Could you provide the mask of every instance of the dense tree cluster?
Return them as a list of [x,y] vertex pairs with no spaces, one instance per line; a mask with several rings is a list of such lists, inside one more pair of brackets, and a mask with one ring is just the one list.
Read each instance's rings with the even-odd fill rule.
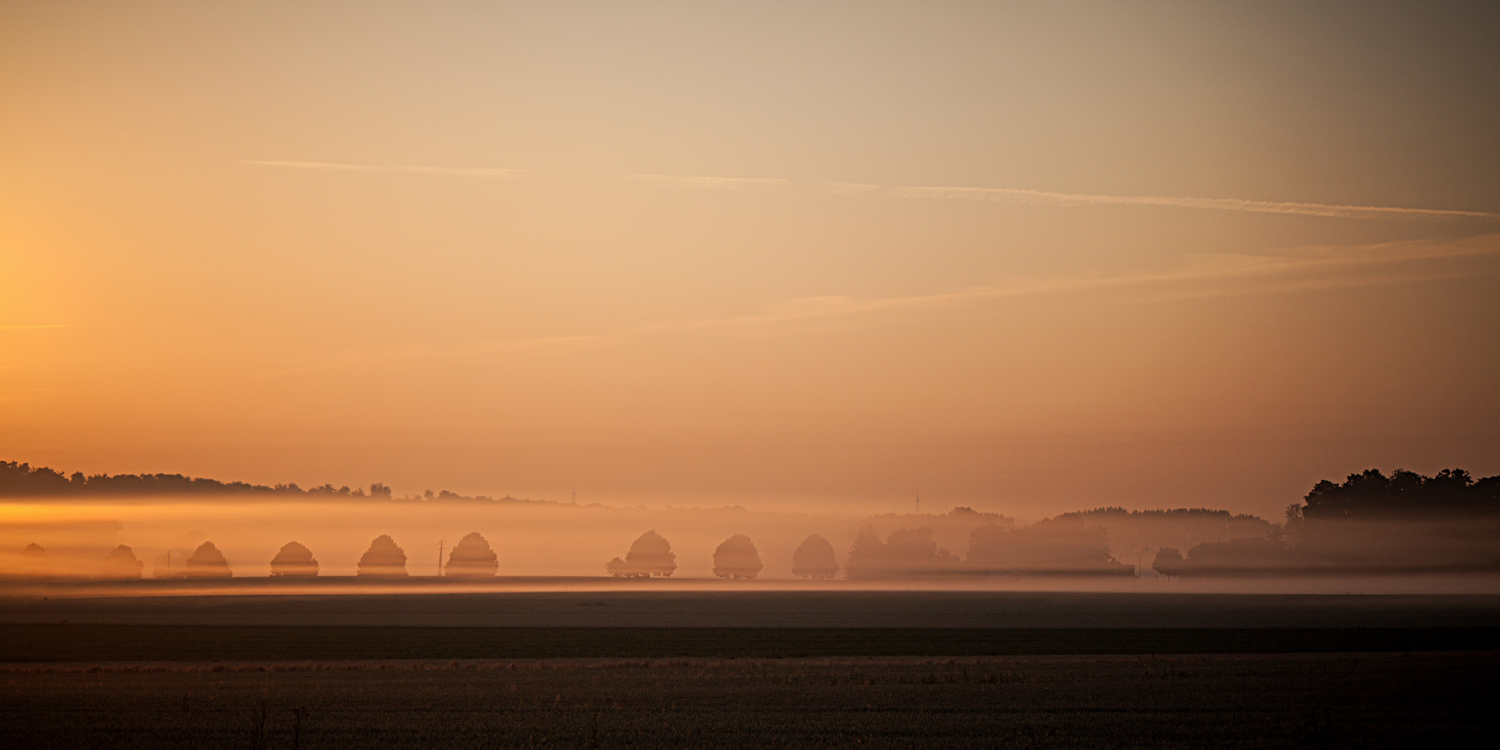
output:
[[749,537],[743,534],[734,534],[718,546],[713,555],[713,572],[716,577],[735,579],[754,579],[763,567],[758,551]]
[[357,575],[379,577],[404,577],[408,575],[405,568],[407,556],[390,535],[382,535],[375,538],[360,560],[357,567]]
[[792,574],[801,577],[815,579],[833,579],[839,569],[832,544],[824,537],[815,534],[808,537],[795,551],[793,557]]
[[101,573],[101,577],[113,579],[139,579],[144,565],[136,556],[130,547],[123,545],[119,545],[106,556]]
[[617,557],[606,564],[606,571],[610,576],[631,578],[660,577],[669,577],[676,569],[676,558],[668,541],[652,529],[637,538],[623,560]]
[[1318,481],[1305,498],[1305,504],[1289,505],[1281,533],[1272,536],[1206,541],[1190,548],[1185,555],[1178,548],[1159,549],[1151,568],[1162,575],[1179,576],[1395,573],[1486,571],[1500,570],[1500,476],[1475,481],[1464,469],[1444,470],[1431,477],[1400,469],[1388,475],[1373,469],[1349,475],[1344,482]]
[[452,551],[443,574],[451,577],[472,578],[494,577],[498,570],[498,557],[484,537],[477,532],[472,532],[462,538]]
[[295,541],[291,541],[284,545],[270,563],[271,575],[277,577],[309,577],[318,575],[319,565],[312,553],[305,545]]
[[217,547],[211,542],[203,542],[186,561],[186,575],[190,578],[227,578],[232,576],[232,571],[226,559]]
[[1300,517],[1310,520],[1341,519],[1385,519],[1401,517],[1431,517],[1435,515],[1500,515],[1500,476],[1487,477],[1476,482],[1466,470],[1456,468],[1443,470],[1430,477],[1398,468],[1388,477],[1375,468],[1349,476],[1340,484],[1325,480],[1318,482],[1304,499]]

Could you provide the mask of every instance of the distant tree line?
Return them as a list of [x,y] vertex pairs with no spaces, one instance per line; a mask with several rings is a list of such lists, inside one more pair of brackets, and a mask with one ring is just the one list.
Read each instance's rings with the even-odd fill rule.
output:
[[1464,469],[1447,469],[1429,477],[1399,468],[1388,476],[1375,468],[1347,476],[1344,482],[1318,481],[1300,503],[1287,506],[1283,524],[1271,535],[1201,542],[1184,553],[1176,546],[1158,550],[1151,568],[1165,576],[1192,576],[1452,572],[1500,570],[1500,475],[1476,480]]
[[179,474],[106,474],[86,475],[78,471],[68,475],[47,467],[33,467],[26,463],[0,461],[0,497],[101,496],[196,496],[237,495],[259,497],[304,496],[316,499],[421,500],[441,502],[540,503],[548,502],[505,497],[497,499],[482,495],[466,496],[446,490],[437,491],[427,490],[421,495],[396,498],[391,488],[382,483],[374,483],[365,488],[353,488],[328,484],[305,489],[294,483],[266,485],[191,477]]

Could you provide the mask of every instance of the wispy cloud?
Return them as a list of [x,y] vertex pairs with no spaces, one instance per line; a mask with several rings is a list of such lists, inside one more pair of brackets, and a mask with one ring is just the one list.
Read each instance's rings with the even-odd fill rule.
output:
[[517,176],[517,170],[494,168],[465,168],[401,165],[391,166],[347,164],[323,162],[246,160],[240,163],[263,166],[331,171],[399,172],[452,176],[457,176],[508,179]]
[[660,186],[686,189],[719,191],[769,187],[788,184],[789,180],[781,178],[751,178],[729,177],[685,176],[654,174],[634,174],[627,177],[632,180]]
[[1166,272],[1044,279],[1007,284],[986,285],[914,295],[861,298],[843,295],[821,295],[769,303],[756,312],[735,316],[662,322],[574,336],[487,340],[454,347],[385,349],[377,352],[347,352],[308,366],[279,371],[270,375],[290,375],[376,361],[387,363],[438,358],[452,359],[499,353],[515,356],[556,354],[621,344],[646,337],[699,332],[749,336],[771,336],[846,329],[882,315],[974,303],[1095,292],[1134,292],[1121,300],[1141,302],[1253,294],[1269,294],[1337,288],[1415,283],[1495,275],[1500,269],[1441,266],[1442,261],[1500,256],[1500,235],[1487,235],[1454,241],[1413,241],[1349,247],[1304,248],[1279,255],[1217,255],[1194,258],[1188,267]]
[[[1282,256],[1204,256],[1188,268],[1168,272],[1038,280],[1010,285],[989,285],[924,294],[863,299],[838,295],[816,296],[769,304],[756,314],[640,327],[620,332],[617,337],[680,331],[719,329],[766,329],[784,324],[979,301],[1097,291],[1154,288],[1173,296],[1209,294],[1275,293],[1311,289],[1434,281],[1474,276],[1476,272],[1427,267],[1400,269],[1398,265],[1500,255],[1500,235],[1490,235],[1452,242],[1415,241],[1353,247],[1308,249]],[[1233,287],[1229,282],[1254,282]]]
[[897,195],[934,199],[978,200],[1023,205],[1104,205],[1149,206],[1317,216],[1354,219],[1399,220],[1500,219],[1500,214],[1485,212],[1413,208],[1339,205],[1293,202],[1277,202],[1222,198],[1203,198],[1101,195],[1051,192],[1021,189],[958,187],[904,187],[894,189]]
[[830,182],[825,184],[825,190],[830,193],[841,195],[858,195],[871,193],[880,190],[880,186],[871,184],[846,182]]

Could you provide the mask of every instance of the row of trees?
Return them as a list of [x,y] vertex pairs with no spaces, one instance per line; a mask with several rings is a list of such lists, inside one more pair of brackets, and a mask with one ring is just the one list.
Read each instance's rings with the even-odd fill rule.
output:
[[[202,496],[235,495],[257,497],[307,496],[316,499],[345,499],[396,500],[392,488],[376,482],[363,489],[327,484],[305,489],[294,483],[263,485],[235,481],[227,482],[178,474],[106,474],[86,475],[81,472],[66,474],[48,467],[33,467],[28,463],[0,461],[0,497],[42,497],[65,496],[101,497],[128,496]],[[435,492],[427,489],[422,495],[402,498],[407,501],[474,502],[502,502],[525,503],[539,502],[506,497],[498,500],[485,496],[466,496],[446,490]]]
[[[498,570],[498,557],[484,537],[475,531],[467,535],[453,548],[443,569],[444,576],[466,578],[495,576]],[[386,577],[406,577],[407,555],[390,535],[382,535],[374,539],[358,563],[357,574],[361,576]],[[233,575],[231,566],[220,550],[210,541],[202,544],[184,560],[181,567],[160,572],[158,577],[209,578],[227,578]],[[308,577],[319,575],[319,564],[308,547],[293,540],[284,545],[270,562],[271,577]],[[102,562],[99,577],[109,579],[139,579],[144,565],[129,546],[121,545],[110,552]],[[16,573],[24,577],[47,577],[51,572],[45,548],[31,543],[21,553]]]
[[[847,556],[846,577],[853,579],[871,579],[941,574],[1021,572],[1042,573],[1132,574],[1134,567],[1116,562],[1109,554],[1107,541],[1101,529],[1074,522],[1044,522],[1021,530],[996,524],[983,526],[972,531],[968,561],[964,560],[937,546],[931,527],[897,529],[883,539],[870,527],[858,533]],[[634,542],[624,558],[616,557],[606,564],[606,572],[615,577],[669,577],[677,570],[676,558],[667,539],[653,530],[645,533]],[[763,566],[756,547],[746,535],[735,534],[720,544],[713,555],[713,573],[719,577],[733,579],[756,578]],[[794,575],[814,579],[832,579],[840,569],[832,544],[819,534],[807,537],[793,553],[792,568]]]

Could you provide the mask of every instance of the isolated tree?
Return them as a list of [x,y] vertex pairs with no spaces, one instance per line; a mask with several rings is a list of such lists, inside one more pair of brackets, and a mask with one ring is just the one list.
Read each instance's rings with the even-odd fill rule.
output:
[[50,562],[46,550],[41,546],[35,543],[30,543],[20,551],[16,573],[24,577],[36,577],[48,575],[50,571]]
[[1186,572],[1187,568],[1184,558],[1178,549],[1168,547],[1160,549],[1155,556],[1151,568],[1160,574],[1167,576],[1178,576]]
[[136,556],[130,547],[123,545],[119,545],[106,556],[103,563],[102,577],[113,579],[141,579],[143,564]]
[[485,538],[477,532],[472,532],[462,538],[452,551],[444,572],[445,576],[470,578],[491,577],[496,575],[498,567],[497,556]]
[[272,576],[287,576],[302,577],[319,575],[319,564],[307,547],[296,541],[292,541],[284,545],[270,563]]
[[830,542],[822,536],[814,534],[808,537],[794,552],[792,570],[793,574],[800,577],[816,579],[832,579],[838,571],[839,567],[835,558],[835,552]]
[[408,575],[405,566],[407,558],[404,552],[389,535],[381,535],[373,540],[369,548],[362,556],[357,567],[357,575],[364,576],[391,577],[403,577]]
[[670,577],[676,568],[675,557],[667,540],[653,530],[645,533],[633,543],[625,558],[626,569],[629,575],[638,576],[651,576]]
[[615,557],[606,564],[606,570],[608,574],[614,577],[635,577],[630,571],[625,561],[619,557]]
[[741,579],[754,579],[763,567],[758,551],[749,537],[743,534],[735,534],[719,545],[714,554],[714,574],[720,578]]
[[186,561],[186,575],[190,578],[227,578],[232,576],[231,568],[223,555],[212,542],[203,542]]

